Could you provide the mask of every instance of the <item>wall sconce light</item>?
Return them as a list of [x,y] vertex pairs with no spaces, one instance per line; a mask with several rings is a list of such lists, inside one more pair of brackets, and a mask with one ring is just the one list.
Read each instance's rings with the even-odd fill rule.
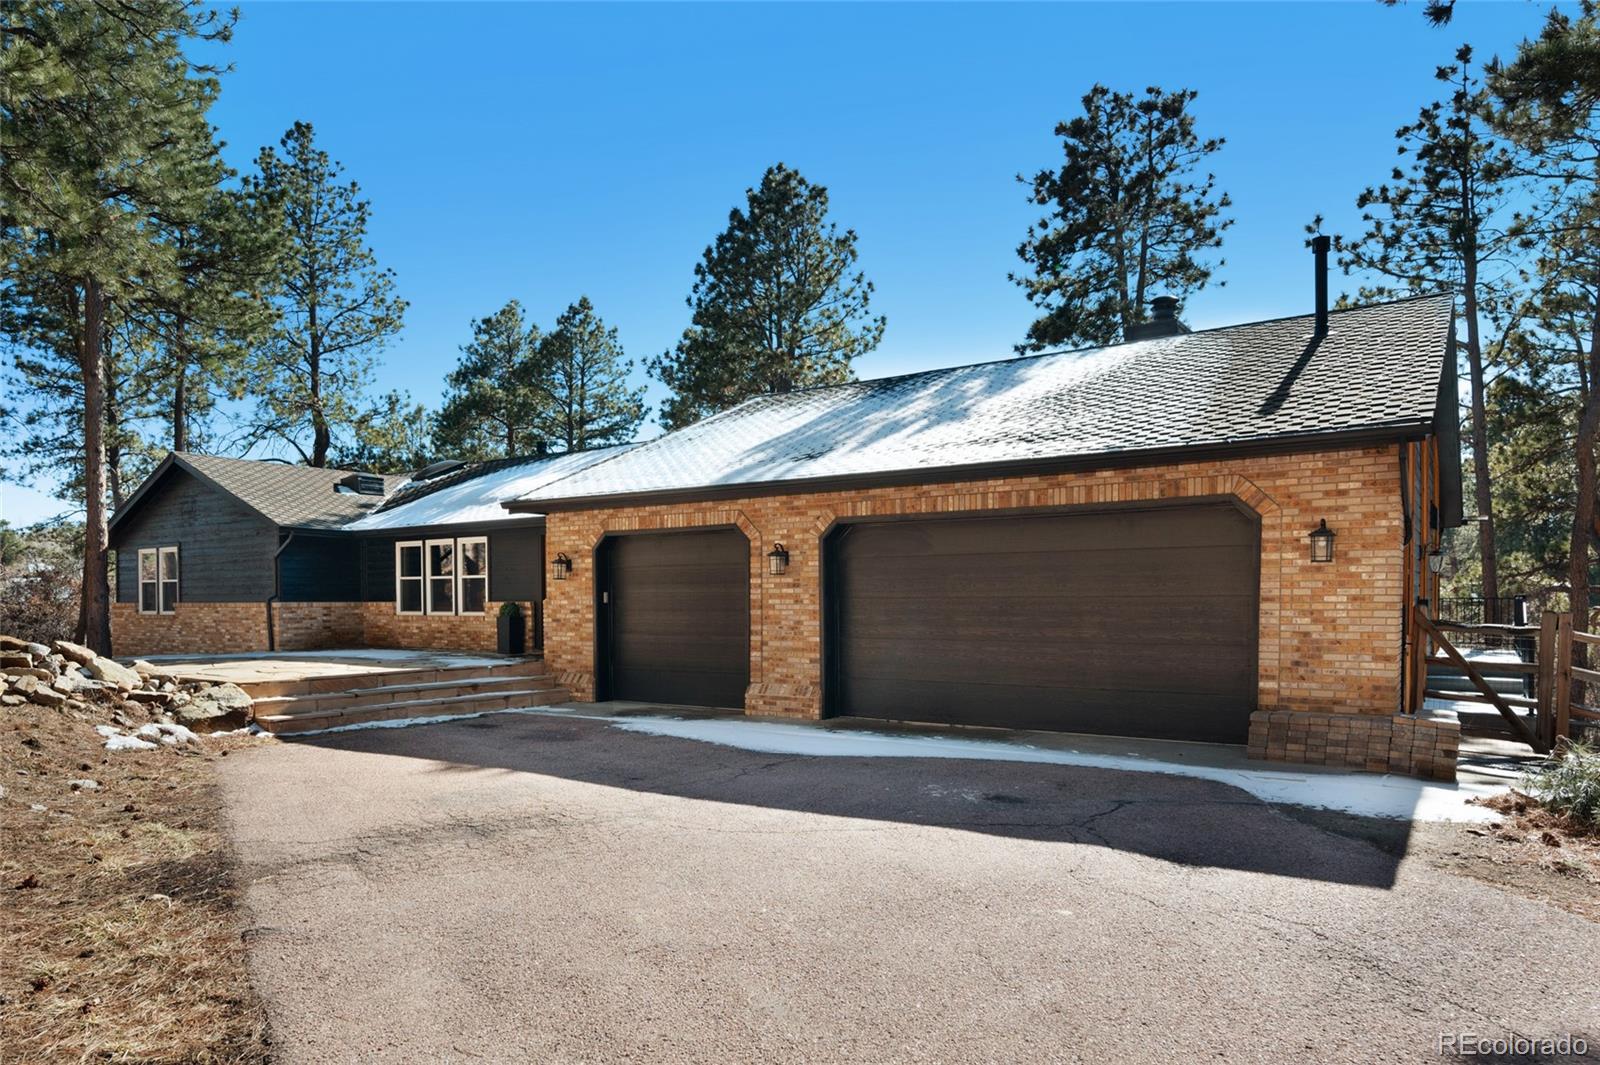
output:
[[1309,533],[1310,547],[1310,560],[1314,563],[1330,563],[1333,559],[1333,546],[1335,533],[1327,528],[1326,519],[1320,519],[1318,528]]
[[550,576],[553,581],[565,581],[572,571],[572,561],[563,553],[558,553],[552,560],[550,564]]
[[775,576],[784,574],[789,564],[789,553],[782,543],[775,543],[773,549],[768,553],[769,573]]
[[1436,548],[1427,555],[1427,563],[1429,572],[1435,575],[1441,574],[1445,567],[1445,555],[1441,548]]

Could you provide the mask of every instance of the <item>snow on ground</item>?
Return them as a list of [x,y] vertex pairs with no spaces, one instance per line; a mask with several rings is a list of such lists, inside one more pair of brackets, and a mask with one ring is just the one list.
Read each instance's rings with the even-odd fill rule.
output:
[[[1370,816],[1428,821],[1493,822],[1499,815],[1469,800],[1505,793],[1509,786],[1424,781],[1409,777],[1295,768],[1268,768],[1265,763],[1246,762],[1240,749],[1213,745],[1169,744],[1167,750],[1191,757],[1199,749],[1207,749],[1211,763],[1160,758],[1158,754],[1120,754],[1033,746],[1015,740],[881,733],[735,718],[689,719],[668,717],[624,718],[554,706],[457,715],[413,718],[353,724],[294,734],[289,738],[376,728],[398,728],[455,721],[504,713],[547,715],[601,721],[623,731],[685,739],[765,753],[818,757],[899,757],[948,758],[1078,766],[1123,771],[1165,773],[1211,780],[1239,788],[1267,802],[1310,806]],[[1161,744],[1148,745],[1158,753]]]

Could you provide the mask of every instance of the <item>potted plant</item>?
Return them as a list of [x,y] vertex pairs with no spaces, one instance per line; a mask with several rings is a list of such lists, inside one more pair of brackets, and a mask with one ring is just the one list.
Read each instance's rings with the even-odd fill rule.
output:
[[497,648],[499,653],[507,655],[522,655],[525,650],[525,619],[520,604],[512,602],[502,603],[497,620],[498,641]]

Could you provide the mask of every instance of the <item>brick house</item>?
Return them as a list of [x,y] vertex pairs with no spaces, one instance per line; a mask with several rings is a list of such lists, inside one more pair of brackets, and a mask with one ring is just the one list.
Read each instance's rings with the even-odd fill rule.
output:
[[471,464],[443,462],[404,478],[311,468],[283,463],[171,452],[114,515],[109,534],[117,565],[112,620],[114,651],[123,655],[284,651],[361,646],[493,652],[500,604],[519,603],[532,650],[542,637],[543,519],[510,513],[499,504],[607,456],[601,451]]
[[[490,546],[489,596],[542,605],[543,651],[548,667],[577,698],[711,706],[805,719],[838,716],[1245,743],[1255,756],[1451,776],[1459,732],[1451,723],[1400,714],[1407,607],[1437,589],[1427,560],[1462,514],[1451,296],[1437,295],[1191,333],[1167,300],[1128,343],[758,397],[683,429],[614,452],[549,460],[512,486],[492,473],[461,474],[452,505],[484,505],[451,529],[526,530],[526,541]],[[328,535],[305,535],[303,547],[355,542],[347,566],[361,577],[325,604],[280,593],[278,615],[312,614],[315,639],[357,639],[382,646],[475,646],[478,620],[401,612],[396,543],[429,544],[431,535],[387,495]],[[119,581],[117,634],[153,622],[137,612],[142,588]],[[528,581],[500,593],[492,576],[514,551],[526,554]],[[119,512],[119,567],[135,540]],[[279,639],[305,640],[290,622],[278,619]],[[265,624],[261,596],[247,606]]]

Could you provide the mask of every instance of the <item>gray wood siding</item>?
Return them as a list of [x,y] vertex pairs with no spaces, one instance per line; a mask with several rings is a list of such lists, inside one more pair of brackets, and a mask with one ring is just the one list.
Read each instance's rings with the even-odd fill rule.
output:
[[181,470],[173,469],[142,503],[138,511],[116,529],[112,544],[116,551],[116,597],[119,602],[136,602],[138,548],[178,545],[180,558],[179,599],[192,602],[241,602],[264,601],[272,594],[272,557],[277,545],[277,528],[238,501],[207,486]]
[[492,530],[465,527],[448,532],[403,534],[387,537],[363,537],[358,559],[351,563],[352,572],[359,565],[359,596],[365,602],[392,602],[395,596],[395,542],[487,535],[489,542],[490,599],[494,601],[541,601],[544,593],[544,530],[540,527]]
[[284,549],[279,559],[280,600],[287,602],[359,602],[362,592],[360,542],[347,535],[315,536],[299,533]]

